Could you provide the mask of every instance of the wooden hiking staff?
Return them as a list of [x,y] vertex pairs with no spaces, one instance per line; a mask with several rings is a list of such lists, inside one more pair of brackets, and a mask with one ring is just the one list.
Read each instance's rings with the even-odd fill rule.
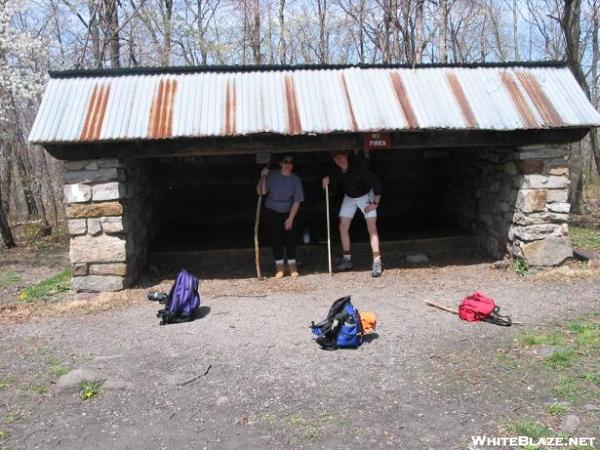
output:
[[261,209],[263,196],[259,194],[257,203],[255,220],[254,229],[254,237],[255,257],[256,271],[258,279],[262,279],[262,276],[260,264],[260,252],[258,235]]
[[329,194],[328,183],[325,187],[326,205],[327,227],[327,236],[328,258],[328,266],[329,274],[332,275],[332,270],[331,249],[330,226],[329,200]]
[[459,312],[448,307],[434,303],[430,301],[426,300],[425,303],[426,304],[445,311],[452,313],[457,315],[458,313]]
[[[259,232],[260,216],[263,196],[259,193],[258,196],[256,211],[254,229],[254,237],[255,257],[255,261],[257,277],[258,279],[262,279],[262,274],[260,264],[260,250],[258,234]],[[259,185],[260,187],[259,192],[261,192],[262,186],[259,180]],[[269,163],[264,167],[269,169]],[[262,181],[262,175],[261,178]]]

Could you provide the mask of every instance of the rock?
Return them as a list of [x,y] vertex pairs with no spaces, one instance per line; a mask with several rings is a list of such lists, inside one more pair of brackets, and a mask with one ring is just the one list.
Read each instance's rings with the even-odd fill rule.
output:
[[406,258],[406,262],[412,264],[425,264],[429,262],[429,261],[428,257],[424,254],[411,254],[413,255],[408,255]]
[[556,237],[548,237],[548,238],[525,244],[521,246],[524,257],[530,266],[552,266],[560,264],[566,259],[573,256],[572,248],[568,239]]
[[99,263],[104,262],[109,263],[126,261],[126,241],[116,236],[102,235],[95,237],[88,235],[71,238],[70,253],[70,258],[72,263],[87,263],[94,262]]
[[90,264],[90,274],[95,275],[113,275],[126,276],[126,264],[122,263],[116,263],[112,264]]
[[63,199],[64,203],[75,203],[86,202],[90,200],[92,193],[92,189],[90,186],[83,184],[68,184],[64,186],[63,191],[64,196]]
[[545,345],[541,345],[535,349],[534,354],[542,358],[547,358],[557,353],[562,352],[566,349],[559,346]]
[[518,170],[516,164],[513,162],[508,162],[504,164],[504,172],[509,175],[513,176],[518,174]]
[[503,270],[507,270],[511,265],[511,261],[510,260],[502,259],[504,260],[497,261],[492,264],[492,268],[497,269]]
[[73,236],[85,234],[87,233],[87,224],[86,219],[71,219],[73,220],[68,220],[68,230],[70,235]]
[[221,406],[219,405],[223,405],[229,402],[229,398],[225,396],[221,396],[216,400],[215,404]]
[[71,171],[66,171],[64,175],[64,180],[66,184],[79,183],[101,183],[118,180],[119,176],[118,170],[115,168],[104,168],[106,169]]
[[123,198],[125,195],[125,184],[118,182],[111,182],[107,183],[97,184],[92,187],[92,201],[100,201],[115,200]]
[[118,390],[133,389],[135,385],[131,383],[118,378],[109,378],[102,384],[101,389],[104,390]]
[[97,163],[99,168],[118,168],[122,167],[122,163],[119,160],[115,159],[101,159],[97,161]]
[[575,415],[570,414],[564,417],[561,422],[560,426],[560,430],[563,432],[571,435],[577,430],[580,424],[580,419]]
[[87,166],[86,164],[85,170],[90,170],[94,171],[98,169],[98,165],[97,161],[91,161]]
[[600,405],[590,404],[586,404],[583,408],[587,411],[596,412],[600,412]]
[[550,203],[549,205],[548,203],[548,208],[551,212],[560,213],[569,213],[571,204],[567,203]]
[[539,146],[528,146],[521,149],[516,154],[516,159],[522,160],[533,159],[533,158],[540,159],[545,159],[562,157],[568,154],[568,149],[566,146],[558,145],[554,146],[550,145],[541,145]]
[[549,170],[549,174],[559,176],[563,176],[563,175],[567,176],[569,175],[569,171],[568,167],[563,166],[561,167],[554,167]]
[[529,225],[551,223],[562,223],[567,222],[569,218],[568,214],[553,213],[549,212],[539,213],[532,213],[524,214],[518,211],[513,214],[512,220],[515,224],[520,225]]
[[518,167],[519,171],[523,174],[540,174],[543,172],[544,164],[544,160],[526,160],[524,161],[518,161]]
[[79,263],[77,264],[72,264],[72,275],[75,276],[84,276],[88,274],[88,269],[87,264],[83,263]]
[[75,369],[59,378],[56,384],[56,388],[58,392],[69,391],[78,391],[81,383],[85,381],[96,382],[101,382],[106,378],[96,372],[85,369]]
[[533,241],[547,238],[551,236],[562,236],[563,232],[562,226],[558,224],[536,224],[538,225],[520,226],[513,226],[509,232],[509,239],[516,237],[524,241]]
[[100,219],[103,231],[106,233],[120,233],[125,231],[124,221],[122,216],[116,216],[114,217],[103,217]]
[[537,189],[531,190],[527,189],[523,189],[519,191],[516,203],[516,207],[523,212],[527,213],[529,212],[544,211],[546,205],[547,197],[547,191],[543,189]]
[[117,276],[108,276],[88,275],[90,276],[74,277],[72,279],[72,285],[74,289],[78,291],[95,292],[105,292],[122,290],[125,285],[123,277]]
[[553,189],[547,191],[547,202],[550,203],[567,203],[568,199],[568,190],[566,189]]
[[536,174],[529,175],[525,175],[521,177],[516,177],[515,179],[518,187],[522,189],[563,189],[568,187],[570,183],[569,179],[564,176],[547,176]]
[[108,202],[92,204],[68,205],[66,209],[66,214],[68,218],[85,218],[107,216],[121,216],[123,213],[123,207],[120,203],[115,201],[116,202]]
[[84,169],[95,160],[82,160],[80,161],[66,161],[64,162],[64,166],[65,170],[72,171],[79,171]]
[[93,236],[95,236],[101,233],[102,231],[101,222],[100,224],[100,219],[94,218],[89,218],[91,219],[87,219],[87,223],[88,233]]

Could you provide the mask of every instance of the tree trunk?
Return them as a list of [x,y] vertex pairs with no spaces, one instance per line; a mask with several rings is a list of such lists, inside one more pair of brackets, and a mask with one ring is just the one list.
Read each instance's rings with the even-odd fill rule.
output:
[[[581,14],[581,0],[565,0],[564,12],[560,22],[565,39],[566,44],[567,62],[576,79],[586,94],[589,100],[591,98],[590,93],[581,64],[580,53],[580,38],[581,30],[580,26]],[[597,137],[595,130],[592,129],[590,135],[591,146],[597,172],[600,173],[600,150]]]
[[4,207],[4,203],[2,199],[2,193],[0,189],[0,244],[7,248],[11,248],[15,246],[15,242],[13,234],[8,222],[7,217],[6,209]]
[[424,0],[418,0],[416,8],[416,19],[415,48],[415,58],[414,63],[421,64],[422,60],[422,54],[424,46],[424,10]]
[[326,28],[327,24],[327,13],[328,11],[327,0],[317,0],[317,12],[318,16],[319,28],[319,53],[318,57],[321,64],[325,64],[329,63],[329,33]]
[[253,0],[252,4],[251,31],[250,40],[251,38],[251,46],[254,64],[262,64],[261,43],[261,15],[260,0]]
[[515,61],[520,61],[519,52],[518,26],[518,11],[517,0],[513,0],[512,6],[513,20],[513,35],[514,55]]
[[440,29],[439,34],[439,58],[441,63],[448,63],[447,52],[447,48],[446,44],[447,40],[447,31],[448,9],[448,5],[447,0],[440,0],[440,14],[439,25]]
[[280,64],[286,64],[287,62],[286,55],[287,57],[287,52],[285,36],[285,16],[284,12],[285,4],[285,0],[279,0],[279,58]]
[[172,44],[172,24],[173,4],[173,0],[164,0],[164,8],[165,8],[163,20],[164,41],[163,42],[161,55],[160,62],[161,66],[167,66],[170,64]]

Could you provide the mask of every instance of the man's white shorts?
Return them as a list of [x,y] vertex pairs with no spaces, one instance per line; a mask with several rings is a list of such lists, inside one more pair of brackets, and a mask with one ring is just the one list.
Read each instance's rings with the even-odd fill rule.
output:
[[339,217],[348,218],[353,218],[356,212],[357,207],[362,212],[365,218],[373,218],[377,217],[377,210],[375,209],[365,214],[365,209],[369,202],[374,200],[374,193],[371,189],[371,191],[364,195],[360,197],[354,198],[345,195],[339,213]]

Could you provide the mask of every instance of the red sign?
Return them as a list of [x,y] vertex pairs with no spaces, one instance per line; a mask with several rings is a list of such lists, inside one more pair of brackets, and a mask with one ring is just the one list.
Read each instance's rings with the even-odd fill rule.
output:
[[390,148],[390,133],[365,133],[364,136],[364,149],[368,150],[385,149]]

